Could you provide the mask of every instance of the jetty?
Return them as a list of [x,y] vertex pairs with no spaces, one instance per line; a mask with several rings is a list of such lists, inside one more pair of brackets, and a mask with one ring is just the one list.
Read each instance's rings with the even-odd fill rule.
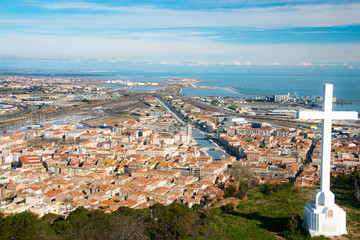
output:
[[[233,91],[241,94],[253,95],[264,96],[271,96],[273,95],[265,94],[251,93],[240,91],[234,88],[237,86],[229,86],[228,88]],[[242,86],[241,88],[243,88]]]

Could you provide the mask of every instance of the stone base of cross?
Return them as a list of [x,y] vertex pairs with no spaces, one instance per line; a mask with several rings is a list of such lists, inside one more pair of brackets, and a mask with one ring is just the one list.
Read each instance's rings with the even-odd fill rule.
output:
[[[344,210],[334,203],[333,204],[321,205],[316,203],[316,201],[308,203],[304,206],[304,219],[303,226],[308,233],[312,236],[317,236],[321,235],[328,236],[337,236],[347,234],[346,227],[346,213]],[[330,199],[334,200],[334,195],[330,190],[326,197]],[[322,194],[320,189],[316,192],[315,200],[318,194]]]
[[307,204],[304,208],[304,219],[303,226],[308,233],[312,236],[324,235],[327,236],[335,236],[347,234],[346,227],[346,212],[335,204],[335,196],[330,190],[330,171],[331,149],[332,120],[354,120],[358,119],[358,112],[348,112],[332,111],[333,85],[331,84],[324,84],[323,111],[320,112],[316,111],[304,111],[298,112],[298,119],[322,119],[322,140],[321,163],[321,177],[320,190],[317,191],[315,195],[315,201]]

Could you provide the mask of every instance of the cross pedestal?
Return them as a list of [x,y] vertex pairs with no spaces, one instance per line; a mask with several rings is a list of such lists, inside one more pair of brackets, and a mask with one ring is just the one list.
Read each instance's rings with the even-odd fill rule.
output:
[[322,140],[321,163],[321,177],[320,190],[317,191],[315,195],[315,202],[307,203],[304,209],[304,219],[303,226],[308,233],[312,236],[324,235],[327,236],[335,236],[347,234],[346,227],[346,212],[335,204],[335,196],[330,190],[330,173],[331,151],[332,120],[341,120],[350,119],[354,120],[358,118],[358,112],[350,112],[332,111],[333,88],[333,84],[324,84],[323,108],[321,112],[309,111],[302,111],[298,112],[298,119],[322,119]]

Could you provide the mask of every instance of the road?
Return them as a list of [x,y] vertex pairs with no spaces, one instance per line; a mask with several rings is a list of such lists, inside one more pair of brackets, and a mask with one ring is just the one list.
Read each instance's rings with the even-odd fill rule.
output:
[[25,106],[20,106],[17,104],[12,104],[15,105],[19,108],[22,108],[22,110],[18,112],[8,114],[4,115],[0,115],[0,117],[6,117],[13,116],[26,113],[29,111],[29,108]]
[[[284,118],[265,116],[258,116],[260,115],[251,116],[237,113],[233,110],[221,108],[222,107],[208,105],[197,101],[191,100],[190,103],[205,110],[213,112],[225,112],[231,116],[236,116],[252,120],[257,120],[263,122],[268,122],[274,125],[276,125],[282,127],[293,128],[297,128],[297,125],[301,123],[306,123],[293,118],[283,117]],[[360,125],[354,124],[333,124],[334,126],[349,127],[356,128],[360,128]]]
[[171,109],[170,108],[170,107],[157,97],[154,98],[157,100],[165,109],[166,107],[166,110],[170,112],[173,117],[175,117],[175,119],[179,121],[181,124],[186,125],[186,122]]

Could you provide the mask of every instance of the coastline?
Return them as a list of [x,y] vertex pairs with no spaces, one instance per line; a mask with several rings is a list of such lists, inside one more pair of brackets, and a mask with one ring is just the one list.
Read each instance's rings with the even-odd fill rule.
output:
[[349,102],[360,102],[360,100],[348,99],[338,99],[338,101]]
[[[181,77],[174,73],[168,72],[165,76],[142,74],[128,74],[112,72],[105,72],[107,74],[82,72],[61,72],[61,71],[53,73],[47,72],[28,72],[24,71],[18,72],[13,71],[3,74],[3,76],[18,75],[27,78],[39,76],[39,78],[52,78],[57,79],[61,76],[64,76],[64,80],[74,79],[74,81],[84,80],[86,84],[96,84],[111,79],[115,76],[126,76],[127,78],[120,81],[152,83],[156,83],[157,86],[169,87],[169,91],[179,89],[176,91],[170,91],[170,94],[180,94],[190,96],[210,96],[248,98],[253,98],[277,95],[284,95],[288,92],[297,96],[308,96],[312,97],[320,96],[321,86],[321,82],[333,82],[339,86],[339,92],[336,96],[338,100],[336,104],[338,109],[345,110],[355,110],[360,112],[360,99],[358,99],[357,88],[359,86],[349,88],[349,84],[344,85],[332,79],[327,80],[326,78],[321,81],[313,82],[314,76],[304,75],[301,79],[296,76],[292,77],[286,75],[286,81],[280,73],[279,77],[269,81],[265,74],[258,74],[255,78],[253,74],[216,74],[208,73],[194,74],[190,73],[188,74],[180,73]],[[350,83],[355,81],[352,76],[344,76],[349,78]],[[124,88],[115,90],[131,90],[123,85]],[[241,91],[236,88],[244,88],[245,91]],[[199,80],[195,78],[207,79],[205,80]],[[315,89],[315,84],[320,85]],[[221,81],[216,79],[223,77]],[[307,85],[311,81],[312,86]],[[271,94],[266,93],[271,92]]]

